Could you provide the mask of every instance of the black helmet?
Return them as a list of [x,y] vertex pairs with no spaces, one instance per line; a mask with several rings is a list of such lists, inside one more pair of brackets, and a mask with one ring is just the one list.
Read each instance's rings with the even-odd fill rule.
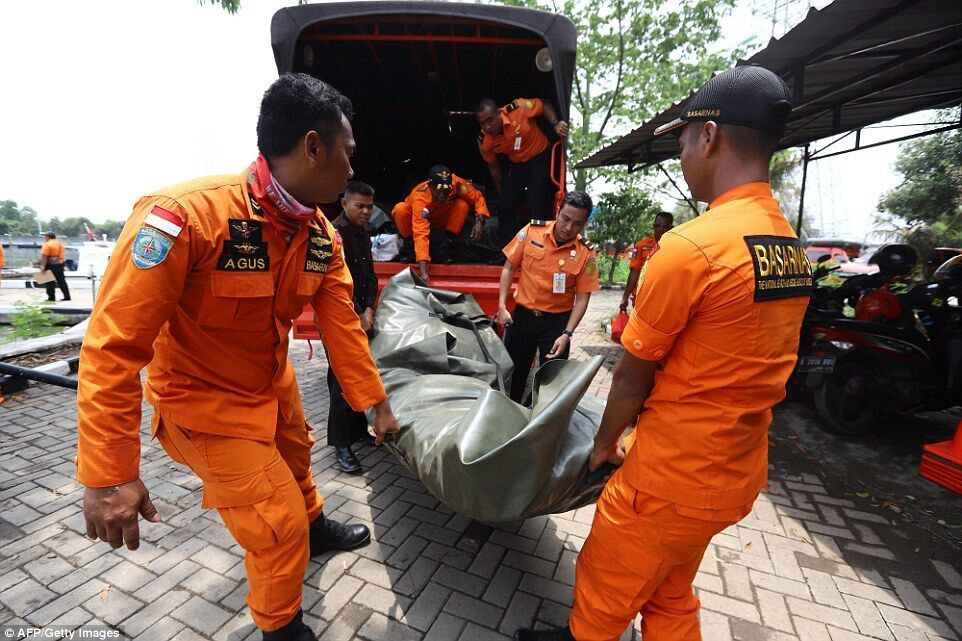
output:
[[916,265],[918,260],[917,252],[908,245],[902,244],[887,244],[878,249],[867,262],[878,266],[881,274],[886,277],[906,276]]

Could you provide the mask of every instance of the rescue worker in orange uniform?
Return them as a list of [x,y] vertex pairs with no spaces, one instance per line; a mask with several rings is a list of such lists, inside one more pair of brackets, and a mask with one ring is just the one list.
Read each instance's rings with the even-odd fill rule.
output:
[[331,87],[305,74],[282,75],[264,94],[257,126],[259,156],[245,173],[200,179],[156,191],[137,202],[109,263],[82,348],[78,395],[79,435],[76,478],[85,486],[84,509],[88,537],[136,550],[139,544],[138,514],[153,523],[161,520],[140,477],[141,368],[147,367],[146,396],[154,408],[151,431],[173,460],[190,467],[203,481],[203,508],[216,508],[233,537],[245,551],[251,615],[266,640],[313,641],[316,636],[301,619],[301,589],[308,558],[329,550],[353,549],[371,541],[368,529],[361,525],[344,526],[327,518],[311,473],[311,438],[287,349],[292,321],[308,303],[314,308],[332,366],[354,410],[374,408],[377,442],[398,429],[352,302],[352,283],[336,231],[312,203],[333,201],[353,174],[349,161],[355,147],[350,122],[351,103]]
[[[480,153],[487,164],[495,187],[500,195],[498,214],[499,233],[504,243],[508,243],[523,225],[517,213],[518,206],[524,203],[530,218],[548,220],[554,218],[553,205],[553,188],[550,177],[550,164],[551,154],[549,141],[535,119],[540,116],[546,119],[559,137],[566,137],[569,126],[559,117],[552,104],[546,100],[531,98],[518,98],[500,109],[492,99],[481,100],[475,110],[481,129],[478,139]],[[505,177],[497,155],[504,155],[508,161],[508,173]]]
[[621,311],[626,311],[629,303],[629,299],[634,297],[640,274],[651,253],[655,250],[664,233],[672,229],[674,220],[672,214],[667,212],[661,212],[655,216],[653,227],[653,233],[634,244],[632,250],[633,254],[629,266],[629,274],[620,306]]
[[[582,191],[572,191],[566,195],[557,219],[550,222],[535,220],[521,230],[503,250],[506,260],[502,270],[499,286],[499,307],[494,320],[505,328],[505,346],[513,362],[510,397],[517,402],[521,403],[534,356],[537,351],[540,365],[549,359],[569,357],[570,339],[586,312],[591,293],[600,289],[597,272],[596,255],[580,235],[592,208],[590,196]],[[520,270],[513,314],[507,311],[507,299],[516,270]]]
[[[621,466],[609,479],[600,497],[592,527],[577,561],[574,602],[567,629],[546,631],[518,630],[517,641],[614,641],[640,612],[645,641],[697,641],[701,638],[692,583],[711,537],[750,513],[755,498],[767,482],[768,427],[795,362],[801,323],[811,289],[811,271],[803,246],[781,212],[769,186],[769,161],[791,110],[789,89],[777,75],[757,66],[741,66],[718,74],[693,96],[680,117],[655,131],[656,135],[679,130],[682,170],[694,198],[711,204],[706,213],[666,233],[649,261],[623,341],[626,353],[618,363],[588,468],[595,471],[607,462]],[[635,423],[635,442],[626,455],[618,439],[625,428]]]
[[41,272],[49,270],[53,275],[55,280],[45,284],[47,294],[49,302],[56,302],[55,293],[58,285],[63,295],[62,301],[70,301],[71,297],[64,273],[65,263],[65,248],[62,242],[57,240],[55,232],[45,232],[46,240],[41,248],[40,267]]
[[421,279],[428,280],[428,263],[432,260],[449,260],[452,241],[459,236],[472,208],[475,213],[475,220],[470,237],[474,242],[480,238],[485,221],[490,215],[483,194],[468,181],[452,173],[447,166],[438,164],[430,169],[427,180],[417,185],[404,201],[397,203],[391,212],[400,235],[404,240],[405,248],[409,247],[413,236],[415,259],[419,264]]

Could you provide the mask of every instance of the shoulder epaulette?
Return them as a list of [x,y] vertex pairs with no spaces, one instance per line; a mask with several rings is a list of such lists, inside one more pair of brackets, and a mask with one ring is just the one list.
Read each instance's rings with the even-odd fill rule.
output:
[[429,185],[427,181],[426,181],[416,186],[416,191],[421,192],[423,192],[429,189]]
[[485,136],[485,134],[483,131],[479,133],[477,140],[479,144],[482,144],[484,140]]
[[547,225],[547,221],[543,220],[533,219],[530,221],[530,225],[535,226],[545,226]]
[[595,251],[595,246],[584,238],[583,236],[581,239],[580,237],[580,242],[591,251]]
[[504,107],[502,108],[504,109],[509,113],[515,110],[519,107],[518,102],[515,100],[510,103]]

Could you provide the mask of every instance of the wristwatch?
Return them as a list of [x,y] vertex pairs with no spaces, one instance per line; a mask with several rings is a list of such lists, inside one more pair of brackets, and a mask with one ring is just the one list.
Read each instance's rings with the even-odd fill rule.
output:
[[574,337],[573,336],[573,332],[567,329],[564,329],[562,333],[570,338]]

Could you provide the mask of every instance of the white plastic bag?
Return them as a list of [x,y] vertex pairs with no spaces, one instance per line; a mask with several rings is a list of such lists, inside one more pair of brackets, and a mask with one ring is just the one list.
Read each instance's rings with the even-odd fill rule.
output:
[[396,234],[382,234],[371,237],[372,247],[372,254],[374,262],[387,262],[392,260],[399,254],[401,247],[401,238]]

